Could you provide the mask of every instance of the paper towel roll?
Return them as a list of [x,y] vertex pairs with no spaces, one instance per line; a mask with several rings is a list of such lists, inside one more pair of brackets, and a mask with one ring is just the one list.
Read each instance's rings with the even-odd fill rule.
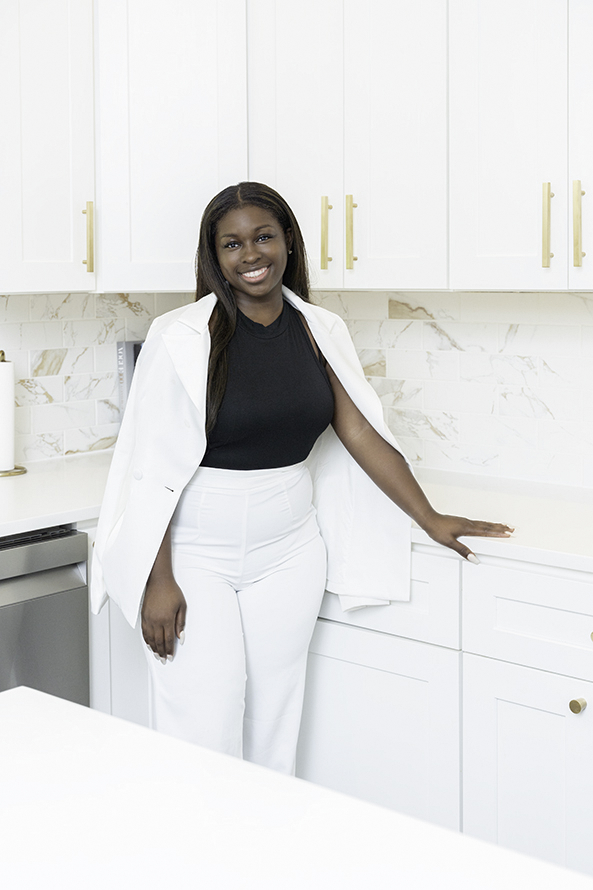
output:
[[14,444],[15,438],[15,405],[14,366],[12,362],[0,361],[0,471],[15,469],[15,448]]

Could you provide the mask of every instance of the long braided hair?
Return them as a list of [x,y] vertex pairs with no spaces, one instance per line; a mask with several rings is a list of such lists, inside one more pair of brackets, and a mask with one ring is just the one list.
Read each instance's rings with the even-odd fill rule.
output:
[[288,204],[275,190],[262,183],[246,181],[226,188],[214,197],[207,206],[202,217],[196,259],[196,301],[213,292],[219,298],[212,315],[211,330],[211,350],[209,359],[206,404],[206,434],[210,432],[215,424],[226,387],[228,371],[227,346],[236,328],[237,308],[232,288],[223,275],[218,262],[216,248],[216,236],[219,223],[228,212],[247,206],[255,206],[269,212],[278,222],[285,233],[290,229],[292,233],[292,253],[288,255],[287,263],[282,283],[306,301],[310,302],[308,266],[304,242],[297,220]]

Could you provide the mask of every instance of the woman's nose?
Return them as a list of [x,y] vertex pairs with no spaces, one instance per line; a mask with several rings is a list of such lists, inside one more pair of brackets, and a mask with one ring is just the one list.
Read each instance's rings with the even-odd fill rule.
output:
[[258,244],[255,242],[246,242],[243,246],[243,250],[242,261],[248,263],[252,263],[256,261],[260,258],[260,253]]

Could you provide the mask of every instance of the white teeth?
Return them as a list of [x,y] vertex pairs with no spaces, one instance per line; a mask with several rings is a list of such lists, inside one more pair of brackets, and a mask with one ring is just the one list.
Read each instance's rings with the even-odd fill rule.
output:
[[243,277],[252,278],[257,278],[262,276],[266,272],[268,267],[264,267],[266,268],[256,270],[251,272],[242,273]]

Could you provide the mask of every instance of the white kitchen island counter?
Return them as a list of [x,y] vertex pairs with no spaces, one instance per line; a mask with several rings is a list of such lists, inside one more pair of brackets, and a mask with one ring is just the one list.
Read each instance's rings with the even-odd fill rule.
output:
[[0,749],[3,767],[0,771],[0,870],[3,886],[31,890],[41,887],[65,890],[153,887],[202,887],[211,890],[342,890],[395,888],[453,890],[494,890],[532,887],[568,890],[593,889],[593,879],[386,810],[165,736],[23,687],[0,694]]

